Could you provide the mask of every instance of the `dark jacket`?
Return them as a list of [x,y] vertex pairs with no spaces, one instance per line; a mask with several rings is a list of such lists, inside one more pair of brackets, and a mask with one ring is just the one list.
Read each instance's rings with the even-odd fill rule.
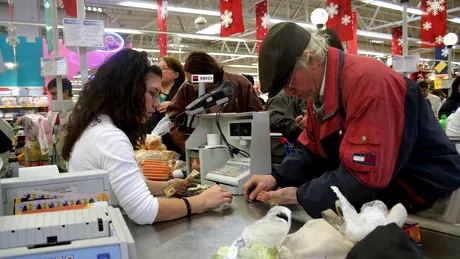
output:
[[447,118],[452,112],[452,111],[457,109],[460,105],[460,93],[457,93],[453,92],[451,97],[448,98],[441,107],[438,113],[439,117],[443,116],[441,115],[446,115]]
[[[297,139],[302,132],[302,131],[296,124],[295,120],[298,116],[303,115],[306,105],[305,101],[294,96],[288,97],[284,91],[282,91],[273,97],[268,99],[266,106],[266,110],[270,111],[270,133],[282,133],[283,137],[285,138],[293,144],[297,143]],[[278,140],[277,138],[273,138],[271,143],[272,159],[272,163],[281,163],[286,155],[284,147]]]
[[[175,125],[170,129],[170,135],[176,145],[184,152],[185,150],[185,144],[187,137],[184,130],[180,125],[186,120],[185,107],[198,98],[198,90],[195,90],[193,86],[184,83],[181,87],[168,107],[167,112],[168,116]],[[240,112],[263,111],[263,108],[251,83],[244,77],[240,75],[225,72],[222,79],[225,81],[229,80],[235,82],[238,86],[235,97],[230,99],[223,113]]]
[[312,104],[307,105],[308,117],[305,130],[299,138],[300,146],[290,155],[272,173],[280,187],[289,186],[298,186],[297,199],[309,215],[321,218],[321,212],[334,206],[337,197],[329,187],[336,186],[356,209],[364,203],[377,199],[381,200],[389,207],[401,202],[410,213],[429,208],[438,198],[445,198],[460,187],[460,157],[454,145],[449,140],[427,104],[419,88],[415,82],[405,78],[381,62],[373,59],[344,53],[341,60],[339,50],[328,48],[324,102],[324,113],[314,115]]

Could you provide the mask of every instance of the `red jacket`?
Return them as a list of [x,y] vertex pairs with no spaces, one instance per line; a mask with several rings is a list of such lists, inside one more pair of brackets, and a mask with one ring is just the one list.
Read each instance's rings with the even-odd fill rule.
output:
[[329,187],[337,186],[353,205],[358,206],[365,202],[378,198],[386,202],[388,206],[401,202],[411,211],[423,209],[436,199],[446,197],[460,186],[460,157],[456,151],[455,146],[450,142],[424,100],[417,85],[377,60],[344,53],[341,60],[338,49],[328,48],[323,114],[315,114],[311,102],[307,108],[308,117],[305,130],[297,140],[303,144],[278,167],[272,173],[279,186],[298,186],[297,198],[299,202],[310,215],[320,217],[323,210],[334,207],[334,203],[337,198]]

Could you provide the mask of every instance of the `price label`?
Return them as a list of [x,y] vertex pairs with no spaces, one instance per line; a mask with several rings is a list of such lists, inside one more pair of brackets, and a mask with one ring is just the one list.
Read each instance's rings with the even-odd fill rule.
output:
[[45,77],[65,76],[68,72],[68,67],[67,58],[65,57],[47,57],[45,58],[41,58],[41,75]]
[[64,43],[66,47],[83,47],[102,48],[105,46],[104,41],[104,25],[103,21],[95,20],[87,20],[67,19],[67,18],[63,20]]

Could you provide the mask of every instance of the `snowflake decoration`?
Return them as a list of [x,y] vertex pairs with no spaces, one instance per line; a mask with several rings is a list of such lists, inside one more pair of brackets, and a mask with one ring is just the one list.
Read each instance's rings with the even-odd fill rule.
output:
[[329,18],[332,19],[338,14],[338,5],[334,3],[330,3],[326,8],[327,13],[329,14]]
[[264,14],[261,19],[262,21],[262,23],[261,24],[264,29],[267,29],[269,27],[270,23],[271,16],[267,13],[264,13]]
[[443,12],[445,9],[445,5],[444,7],[445,0],[428,0],[426,3],[428,7],[427,10],[428,13],[432,13],[433,16],[438,16],[436,15],[440,12]]
[[341,19],[343,25],[345,25],[345,26],[351,23],[351,17],[348,15],[344,15]]
[[440,36],[437,36],[435,40],[436,44],[440,45],[441,44],[443,43],[443,36],[439,35]]
[[221,14],[221,26],[228,28],[233,22],[233,17],[232,19],[233,13],[231,11],[225,10],[223,14]]
[[397,40],[398,46],[402,46],[403,44],[403,39],[402,38],[398,38]]
[[425,22],[423,25],[423,29],[425,30],[429,30],[433,27],[432,26],[431,22]]
[[442,49],[441,54],[442,56],[447,58],[449,54],[449,51],[447,47],[446,47]]
[[162,4],[161,11],[161,17],[164,19],[166,19],[168,15],[168,1],[164,0]]

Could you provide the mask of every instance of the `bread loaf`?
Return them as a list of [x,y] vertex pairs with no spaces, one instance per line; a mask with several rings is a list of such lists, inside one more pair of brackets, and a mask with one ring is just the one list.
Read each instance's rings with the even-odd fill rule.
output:
[[159,150],[161,148],[162,144],[162,140],[161,136],[150,136],[150,137],[146,139],[145,145],[148,150]]

